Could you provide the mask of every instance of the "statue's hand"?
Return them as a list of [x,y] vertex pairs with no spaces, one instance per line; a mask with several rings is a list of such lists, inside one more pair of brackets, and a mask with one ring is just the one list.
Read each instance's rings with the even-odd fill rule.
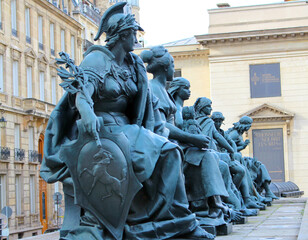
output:
[[234,153],[230,153],[230,157],[231,161],[235,161],[235,157]]
[[93,111],[90,112],[86,114],[88,115],[84,116],[81,116],[81,120],[85,128],[85,130],[95,138],[97,137],[98,132],[100,129],[100,123],[97,117],[94,113]]
[[200,134],[195,134],[197,135],[193,135],[192,144],[201,149],[203,148],[207,148],[210,142],[210,138],[207,136]]
[[245,141],[245,145],[247,146],[250,142],[250,140],[248,139],[246,140]]

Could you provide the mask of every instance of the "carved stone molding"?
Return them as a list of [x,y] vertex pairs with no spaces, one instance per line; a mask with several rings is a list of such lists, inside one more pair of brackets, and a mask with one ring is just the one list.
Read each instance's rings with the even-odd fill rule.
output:
[[34,62],[37,56],[36,55],[32,48],[27,48],[24,53],[25,53],[25,55],[26,65],[31,66],[35,65],[34,64]]
[[4,43],[0,42],[0,54],[4,55],[6,50],[7,45]]
[[50,68],[50,72],[51,76],[56,77],[57,75],[57,68],[56,61],[55,60],[51,60],[49,64]]
[[249,111],[245,113],[240,115],[240,117],[244,116],[248,116],[252,118],[253,120],[253,124],[268,123],[273,123],[278,122],[286,124],[287,128],[287,133],[289,136],[290,132],[290,123],[291,121],[294,117],[294,113],[289,112],[275,106],[266,103]]
[[48,63],[48,60],[45,55],[41,53],[38,57],[38,62],[39,62],[38,66],[40,71],[44,71],[44,72],[46,71],[46,67]]
[[21,51],[18,49],[14,47],[11,47],[11,56],[13,60],[19,61],[21,57]]

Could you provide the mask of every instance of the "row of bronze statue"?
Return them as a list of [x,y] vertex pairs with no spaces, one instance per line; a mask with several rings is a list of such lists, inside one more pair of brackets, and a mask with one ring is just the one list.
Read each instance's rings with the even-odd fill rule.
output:
[[[214,235],[204,230],[209,226],[219,226],[233,221],[238,222],[245,216],[253,216],[276,196],[269,190],[270,178],[264,165],[255,159],[242,156],[240,152],[249,144],[249,140],[243,141],[242,134],[251,128],[252,119],[246,116],[241,118],[228,132],[220,129],[225,117],[219,112],[212,113],[211,100],[205,97],[198,98],[193,107],[184,107],[184,101],[190,97],[190,82],[184,78],[173,78],[174,70],[174,59],[163,46],[157,46],[142,52],[140,57],[132,53],[136,41],[136,31],[143,31],[131,14],[124,14],[123,9],[126,3],[121,2],[114,5],[104,13],[96,39],[106,33],[106,46],[94,45],[87,50],[80,65],[76,66],[66,53],[61,53],[57,63],[66,65],[58,70],[63,82],[61,86],[67,91],[50,116],[45,134],[44,159],[41,168],[41,176],[49,183],[62,182],[65,195],[65,218],[60,234],[62,239],[176,239],[214,239]],[[147,72],[153,74],[153,79],[148,81]],[[264,189],[265,197],[259,195]]]

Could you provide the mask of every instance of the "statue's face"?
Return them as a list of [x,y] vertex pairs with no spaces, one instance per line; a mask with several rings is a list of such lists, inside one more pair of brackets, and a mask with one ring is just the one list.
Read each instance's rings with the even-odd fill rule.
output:
[[172,81],[174,76],[174,71],[175,73],[174,68],[174,60],[172,56],[170,55],[171,60],[169,66],[168,66],[166,74],[167,74],[167,81]]
[[210,115],[212,110],[211,104],[208,104],[204,106],[201,111],[203,113],[206,115]]
[[177,93],[180,98],[184,100],[188,100],[190,97],[191,92],[190,89],[190,85],[188,84],[184,85],[186,86],[181,86],[178,91],[178,93]]
[[251,128],[251,124],[247,124],[245,128],[245,131],[247,131]]
[[214,122],[216,129],[220,129],[221,125],[222,125],[223,121],[222,119],[216,119]]
[[130,30],[129,33],[125,38],[123,42],[123,47],[126,52],[130,52],[134,50],[134,45],[138,43],[136,35],[137,31],[132,29],[131,28],[131,32]]

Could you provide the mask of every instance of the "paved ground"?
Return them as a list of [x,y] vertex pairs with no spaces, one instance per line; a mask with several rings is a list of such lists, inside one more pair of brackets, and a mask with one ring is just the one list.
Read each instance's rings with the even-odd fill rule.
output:
[[[260,211],[259,215],[254,217],[249,217],[247,223],[243,225],[233,225],[233,231],[230,235],[226,236],[220,236],[216,237],[216,240],[285,240],[308,240],[308,228],[307,231],[307,235],[302,238],[298,238],[303,218],[304,211],[307,199],[301,198],[299,199],[282,199],[274,202],[272,206],[267,208],[268,209],[264,211]],[[308,210],[307,214],[304,219],[308,220]]]
[[[269,207],[264,211],[260,211],[260,215],[253,217],[249,217],[247,223],[243,225],[233,225],[233,232],[227,236],[219,236],[214,239],[219,240],[308,240],[308,204],[306,198],[292,199],[288,199],[283,199],[274,201],[273,205]],[[59,232],[46,234],[24,239],[31,240],[55,240],[59,239]]]

